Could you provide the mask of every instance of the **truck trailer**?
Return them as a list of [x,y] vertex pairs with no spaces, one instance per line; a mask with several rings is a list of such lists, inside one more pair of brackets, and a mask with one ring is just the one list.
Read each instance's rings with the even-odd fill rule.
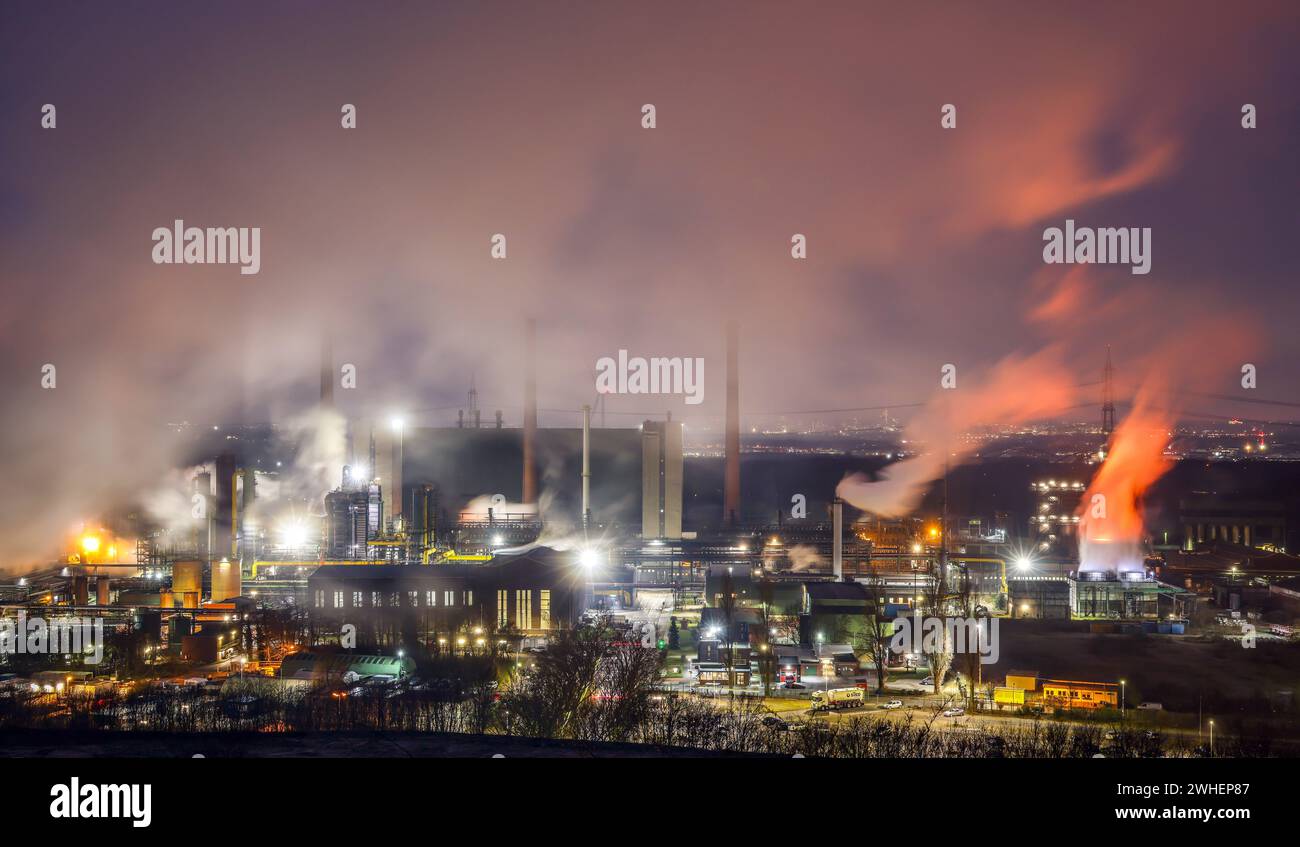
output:
[[866,691],[856,688],[839,688],[821,692],[814,692],[812,696],[812,711],[825,711],[835,709],[855,708],[864,705]]

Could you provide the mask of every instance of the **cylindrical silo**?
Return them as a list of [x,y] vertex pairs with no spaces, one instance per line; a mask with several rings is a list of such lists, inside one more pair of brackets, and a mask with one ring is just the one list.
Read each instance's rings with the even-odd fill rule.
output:
[[233,563],[225,558],[213,564],[211,602],[220,602],[241,596],[241,572],[239,563]]
[[172,590],[175,595],[180,596],[191,592],[202,593],[202,581],[203,563],[198,560],[184,560],[175,562],[172,569]]

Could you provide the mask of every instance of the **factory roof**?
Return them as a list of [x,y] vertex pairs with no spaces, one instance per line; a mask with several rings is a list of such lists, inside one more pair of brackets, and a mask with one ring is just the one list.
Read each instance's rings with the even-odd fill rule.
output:
[[865,603],[868,599],[868,592],[865,586],[855,582],[817,582],[819,583],[805,583],[805,589],[812,600],[816,602],[835,601],[859,601]]
[[285,656],[281,666],[282,679],[311,680],[337,677],[341,679],[349,673],[359,679],[369,677],[397,677],[410,672],[414,669],[413,659],[370,654],[322,653],[305,651]]
[[387,580],[408,579],[412,577],[443,578],[459,578],[466,575],[466,567],[462,565],[373,564],[375,565],[323,565],[317,568],[311,573],[310,578]]
[[1213,542],[1200,546],[1195,552],[1171,551],[1164,555],[1167,568],[1182,571],[1226,571],[1234,567],[1247,572],[1300,574],[1300,557],[1224,542]]

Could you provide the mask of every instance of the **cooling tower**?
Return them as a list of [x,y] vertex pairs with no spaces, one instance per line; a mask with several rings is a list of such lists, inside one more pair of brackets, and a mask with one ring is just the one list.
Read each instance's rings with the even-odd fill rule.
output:
[[1082,539],[1080,543],[1080,566],[1079,571],[1081,579],[1123,579],[1144,578],[1146,573],[1143,556],[1138,546],[1131,542],[1115,542],[1103,539]]

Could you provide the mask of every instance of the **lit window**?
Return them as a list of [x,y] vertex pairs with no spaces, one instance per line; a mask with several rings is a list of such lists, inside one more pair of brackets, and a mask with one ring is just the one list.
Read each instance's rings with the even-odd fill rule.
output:
[[516,624],[518,629],[523,630],[527,630],[532,629],[532,617],[531,590],[517,590],[516,595]]

